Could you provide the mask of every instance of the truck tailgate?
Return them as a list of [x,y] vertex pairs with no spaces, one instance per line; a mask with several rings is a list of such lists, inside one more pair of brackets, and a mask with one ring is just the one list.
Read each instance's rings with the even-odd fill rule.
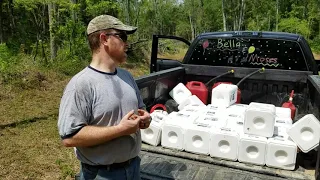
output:
[[301,167],[294,171],[281,170],[264,166],[259,166],[223,160],[204,155],[200,155],[163,148],[159,146],[157,147],[152,146],[142,143],[141,160],[141,174],[143,179],[185,179],[183,180],[192,179],[208,179],[212,180],[225,179],[235,179],[239,180],[246,179],[255,179],[260,180],[264,179],[269,180],[273,179],[277,180],[284,179],[314,179],[314,170],[310,171],[306,170]]

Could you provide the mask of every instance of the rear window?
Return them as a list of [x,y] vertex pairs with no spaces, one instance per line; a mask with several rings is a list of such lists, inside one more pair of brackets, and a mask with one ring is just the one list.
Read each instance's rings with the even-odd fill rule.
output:
[[284,40],[264,39],[230,38],[219,38],[217,39],[203,39],[198,42],[188,63],[189,64],[224,66],[247,67],[259,68],[264,67],[270,69],[274,69],[297,70],[307,71],[307,66],[300,47],[297,42]]

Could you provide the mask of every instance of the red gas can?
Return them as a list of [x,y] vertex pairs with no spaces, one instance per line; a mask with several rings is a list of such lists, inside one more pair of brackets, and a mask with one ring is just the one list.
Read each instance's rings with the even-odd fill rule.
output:
[[215,82],[212,88],[213,89],[219,85],[222,84],[233,84],[230,82],[217,82],[216,84]]
[[190,91],[193,94],[191,95],[195,95],[206,105],[207,105],[208,91],[208,90],[204,83],[197,81],[191,81],[187,83],[186,86]]
[[293,99],[294,91],[293,89],[290,95],[289,100],[289,101],[284,103],[282,106],[282,107],[289,108],[290,108],[291,112],[291,119],[294,120],[296,109],[296,108],[292,101]]
[[[237,99],[236,103],[241,103],[241,92],[239,88],[238,87],[237,95]],[[216,84],[215,82],[212,88],[213,89],[219,85],[222,84],[233,84],[230,82],[217,82]]]

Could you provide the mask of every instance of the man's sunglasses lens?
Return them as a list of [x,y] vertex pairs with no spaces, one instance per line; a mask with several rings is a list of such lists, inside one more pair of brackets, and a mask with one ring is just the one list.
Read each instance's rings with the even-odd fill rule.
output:
[[106,33],[106,35],[110,35],[117,36],[124,42],[125,42],[129,39],[128,38],[127,34],[123,33]]
[[126,42],[128,38],[128,36],[126,34],[122,33],[120,33],[119,36],[124,42]]

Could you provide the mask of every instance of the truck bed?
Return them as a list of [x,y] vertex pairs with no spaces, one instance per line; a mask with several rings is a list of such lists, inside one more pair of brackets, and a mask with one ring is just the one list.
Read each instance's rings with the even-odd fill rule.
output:
[[164,148],[160,146],[155,147],[144,143],[142,144],[141,161],[141,173],[143,179],[175,179],[192,180],[190,179],[199,180],[197,179],[206,180],[219,180],[223,179],[238,180],[264,180],[299,179],[303,180],[310,179],[314,179],[314,170],[307,170],[300,166],[294,171],[281,170],[264,166],[259,166],[230,161],[214,158],[204,155],[199,155],[191,153]]
[[[296,169],[292,171],[276,169],[265,166],[259,166],[212,158],[210,156],[198,155],[182,151],[183,152],[164,148],[160,146],[154,147],[143,143],[141,157],[142,155],[142,174],[145,179],[230,179],[295,179],[315,179],[315,173],[318,174],[318,170],[319,156],[314,150],[306,154],[302,153],[298,153]],[[271,103],[280,107],[282,103],[288,101],[290,90],[295,89],[295,96],[293,101],[297,108],[297,113],[294,122],[306,114],[313,113],[319,120],[320,92],[320,78],[316,75],[312,75],[312,72],[279,70],[266,70],[264,73],[255,75],[244,81],[240,86],[242,98],[242,103],[247,104],[253,102]],[[223,77],[216,81],[227,81],[235,84],[242,78],[251,72],[257,70],[252,68],[242,68],[220,67],[192,65],[181,65],[183,66],[153,73],[136,79],[138,85],[143,99],[146,105],[148,110],[156,103],[160,103],[164,104],[169,98],[169,91],[179,83],[185,83],[189,81],[197,81],[208,82],[211,78],[215,77],[232,69],[236,71],[234,74]],[[212,88],[213,82],[207,86]],[[208,99],[211,99],[209,90],[209,95]]]

